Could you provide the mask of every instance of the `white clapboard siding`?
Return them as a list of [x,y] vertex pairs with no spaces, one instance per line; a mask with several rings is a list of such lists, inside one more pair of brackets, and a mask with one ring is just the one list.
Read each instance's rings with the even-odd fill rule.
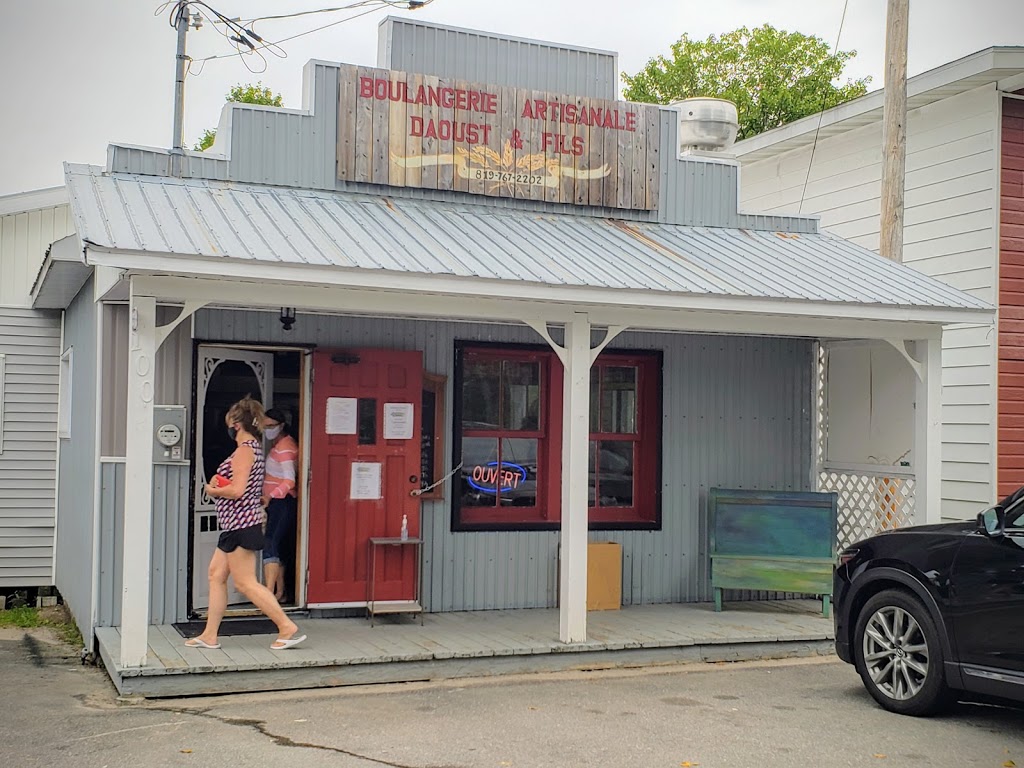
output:
[[69,205],[62,204],[48,207],[0,216],[0,306],[30,307],[30,292],[49,245],[74,231]]
[[0,587],[47,586],[53,584],[58,384],[60,333],[60,314],[0,306],[0,353],[3,357],[3,408],[0,461]]
[[[996,244],[998,156],[997,93],[988,86],[942,100],[908,114],[904,263],[991,303],[996,303]],[[879,228],[882,131],[880,114],[876,122],[818,141],[809,175],[810,146],[741,165],[741,209],[752,212],[819,214],[824,229],[875,251],[879,248]],[[945,330],[943,346],[943,518],[966,519],[995,498],[995,433],[996,335],[990,327],[954,326]]]

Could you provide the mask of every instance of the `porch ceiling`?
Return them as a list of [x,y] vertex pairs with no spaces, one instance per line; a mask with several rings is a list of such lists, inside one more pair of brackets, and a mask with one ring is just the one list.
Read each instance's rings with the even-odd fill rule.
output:
[[66,165],[67,186],[78,233],[91,253],[104,253],[110,266],[190,275],[202,261],[202,273],[317,284],[329,272],[335,285],[385,288],[420,291],[463,293],[469,284],[479,286],[483,296],[515,291],[551,290],[552,300],[585,302],[586,296],[604,296],[600,303],[636,306],[640,296],[663,308],[738,310],[737,300],[784,315],[814,315],[813,307],[840,307],[848,318],[864,308],[864,317],[892,319],[923,319],[935,323],[988,320],[992,309],[974,297],[834,236],[637,223],[555,214],[544,215],[483,207],[191,179],[109,174],[96,166]]

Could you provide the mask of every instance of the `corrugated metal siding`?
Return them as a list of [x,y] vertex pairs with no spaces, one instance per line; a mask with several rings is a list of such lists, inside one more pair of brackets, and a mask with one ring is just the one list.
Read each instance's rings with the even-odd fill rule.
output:
[[998,456],[998,497],[1002,498],[1024,485],[1024,366],[1024,103],[1011,99],[1003,99],[1001,147],[1001,200],[999,269]]
[[[150,624],[163,624],[186,620],[187,535],[190,470],[188,466],[170,465],[155,465],[154,473],[153,526],[151,540],[152,563],[150,593]],[[116,626],[120,624],[122,577],[124,502],[124,462],[104,462],[101,466],[101,496],[100,519],[101,536],[98,626]]]
[[31,289],[49,245],[75,231],[68,204],[64,204],[0,217],[0,282],[0,306],[31,307]]
[[379,26],[378,67],[502,86],[513,86],[542,91],[604,99],[617,99],[619,87],[615,54],[538,41],[513,38],[476,31],[434,25],[398,18],[387,18]]
[[[337,179],[336,156],[339,67],[335,65],[311,62],[306,76],[311,78],[305,108],[311,111],[305,114],[232,105],[230,158],[226,159],[189,154],[184,174],[186,178],[225,180],[330,191],[348,191],[408,200],[422,200],[537,212],[570,214],[575,216],[713,227],[769,228],[774,231],[806,233],[817,232],[816,219],[787,216],[762,217],[742,216],[737,212],[738,168],[727,162],[708,162],[697,158],[677,159],[677,114],[670,109],[661,111],[661,197],[657,211],[639,211],[527,201],[433,190],[366,184],[350,184]],[[169,161],[166,151],[127,146],[110,145],[107,166],[114,173],[169,176]]]
[[[781,237],[769,232],[653,224],[628,224],[613,220],[506,212],[497,215],[480,206],[450,206],[263,186],[137,176],[105,176],[90,166],[71,166],[67,178],[79,235],[102,248],[361,270],[387,270],[404,274],[482,278],[523,284],[655,291],[662,294],[699,295],[908,307],[988,308],[983,302],[944,283],[830,235]],[[559,259],[552,259],[551,244],[558,243]]]
[[[624,548],[624,601],[629,604],[710,600],[707,570],[705,507],[708,488],[715,486],[807,491],[810,479],[812,343],[800,340],[625,333],[611,348],[660,349],[664,351],[663,531],[651,532],[594,532],[592,539],[620,541]],[[451,533],[450,508],[447,502],[424,502],[423,531],[429,544],[424,554],[424,596],[430,611],[445,611],[553,606],[556,598],[557,532]],[[453,377],[455,339],[525,343],[541,342],[531,330],[517,327],[310,315],[300,315],[293,331],[283,332],[275,314],[205,309],[196,315],[196,337],[201,340],[241,343],[308,343],[323,346],[371,346],[424,351],[425,370]],[[450,420],[452,396],[450,385],[446,394],[446,413]],[[184,543],[178,557],[186,558]]]
[[57,530],[56,584],[84,634],[88,635],[92,614],[93,535],[96,457],[95,433],[97,400],[96,385],[96,352],[98,308],[93,299],[91,278],[66,309],[64,349],[72,349],[71,391],[72,395],[70,438],[60,440],[59,497],[59,523]]
[[[105,457],[121,457],[125,456],[126,426],[128,335],[128,306],[123,304],[104,304],[103,347],[102,348],[103,390],[109,395],[104,403],[104,416],[101,428],[101,454]],[[157,352],[155,374],[155,405],[191,405],[191,367],[192,363],[191,322],[187,319],[173,331]],[[180,310],[175,307],[157,306],[157,323],[162,326],[175,318]]]
[[54,529],[57,443],[57,412],[61,322],[59,313],[0,307],[0,355],[4,355],[4,380],[0,388],[3,398],[3,422],[0,428],[0,587],[23,586],[45,586],[53,584]]

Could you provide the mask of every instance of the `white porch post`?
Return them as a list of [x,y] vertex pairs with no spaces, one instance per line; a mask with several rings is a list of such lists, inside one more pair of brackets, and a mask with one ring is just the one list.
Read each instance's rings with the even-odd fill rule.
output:
[[150,588],[153,475],[154,373],[157,338],[155,297],[137,296],[133,289],[130,301],[130,325],[127,394],[127,426],[125,471],[123,557],[121,619],[121,648],[120,661],[123,667],[137,667],[146,665]]
[[915,473],[915,523],[941,523],[941,497],[942,449],[941,426],[942,422],[941,401],[941,337],[917,341],[915,345],[915,357],[920,366],[916,384],[915,411],[914,469]]
[[561,527],[560,638],[563,643],[585,642],[586,638],[587,614],[588,485],[589,470],[588,466],[591,350],[591,326],[587,314],[575,313],[573,319],[565,325],[564,356]]

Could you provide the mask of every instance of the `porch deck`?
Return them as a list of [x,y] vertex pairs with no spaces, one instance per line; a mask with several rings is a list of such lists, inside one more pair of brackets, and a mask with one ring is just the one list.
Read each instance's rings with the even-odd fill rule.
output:
[[124,669],[119,665],[120,633],[115,627],[96,630],[101,657],[118,691],[124,695],[166,697],[323,687],[549,671],[591,669],[688,662],[734,661],[828,654],[832,651],[833,624],[821,615],[819,601],[792,601],[731,603],[723,613],[715,613],[711,604],[681,604],[628,607],[618,611],[591,612],[588,619],[588,643],[565,645],[557,641],[559,611],[547,609],[428,614],[423,627],[406,619],[384,618],[371,628],[367,619],[306,619],[300,625],[309,638],[302,646],[283,652],[270,652],[271,635],[224,637],[221,650],[205,651],[184,647],[183,639],[171,625],[149,627],[149,662],[143,669]]

